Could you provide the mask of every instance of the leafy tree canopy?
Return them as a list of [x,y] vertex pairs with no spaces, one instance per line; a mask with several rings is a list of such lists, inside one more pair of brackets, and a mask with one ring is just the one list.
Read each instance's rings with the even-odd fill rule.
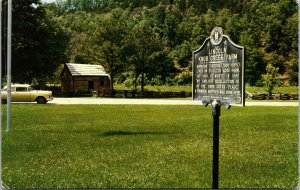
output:
[[[298,62],[297,64],[298,32],[297,24],[298,17],[296,0],[200,0],[149,0],[145,1],[139,0],[57,0],[57,2],[46,6],[52,11],[63,28],[71,37],[67,53],[70,60],[97,64],[101,63],[105,65],[109,64],[108,55],[114,59],[115,66],[120,65],[114,72],[115,77],[119,75],[125,76],[124,73],[132,72],[136,80],[141,77],[141,86],[146,80],[150,81],[155,78],[163,82],[171,80],[175,81],[179,78],[189,79],[191,74],[191,52],[199,48],[215,26],[219,26],[224,29],[224,33],[231,37],[236,43],[246,47],[246,82],[253,84],[261,84],[262,76],[268,72],[266,65],[272,65],[277,68],[279,74],[288,74],[290,78],[290,84],[297,84]],[[122,20],[114,20],[114,15],[122,15]],[[106,67],[109,72],[111,67]],[[192,80],[183,80],[190,82]]]
[[[12,28],[13,32],[12,37],[12,78],[13,82],[30,83],[34,80],[41,84],[42,84],[46,81],[51,81],[54,73],[59,65],[67,60],[65,54],[68,38],[58,23],[55,15],[44,7],[39,0],[13,0],[13,19]],[[4,14],[7,14],[7,1],[3,1],[3,6]],[[4,23],[4,32],[6,27],[6,23]],[[6,40],[6,34],[4,34],[4,40]]]

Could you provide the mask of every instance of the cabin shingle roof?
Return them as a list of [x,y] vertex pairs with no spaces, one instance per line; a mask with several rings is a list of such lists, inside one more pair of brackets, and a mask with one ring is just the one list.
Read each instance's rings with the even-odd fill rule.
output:
[[84,64],[66,63],[66,65],[73,76],[109,76],[109,74],[105,71],[103,66],[100,65]]

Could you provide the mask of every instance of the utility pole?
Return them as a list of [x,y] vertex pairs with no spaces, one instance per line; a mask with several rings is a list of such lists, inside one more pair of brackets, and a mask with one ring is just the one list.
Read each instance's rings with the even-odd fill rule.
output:
[[2,190],[2,0],[0,0],[0,102],[1,100],[0,105],[0,189]]
[[[299,68],[298,75],[298,86],[300,83],[300,0],[297,0],[298,6],[298,70]],[[300,150],[299,152],[300,148],[300,117],[298,117],[298,158],[300,158]],[[300,176],[300,159],[298,159],[298,179]],[[299,100],[298,113],[300,113],[300,102]],[[300,181],[298,181],[298,187],[300,187]],[[300,87],[298,93],[299,95],[300,93]]]
[[11,41],[12,33],[12,0],[8,0],[8,14],[7,25],[8,23],[7,30],[7,132],[10,132],[11,128],[11,45],[12,39]]

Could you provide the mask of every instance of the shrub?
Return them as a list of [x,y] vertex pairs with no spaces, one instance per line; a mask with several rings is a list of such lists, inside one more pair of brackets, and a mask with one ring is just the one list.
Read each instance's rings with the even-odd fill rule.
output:
[[114,79],[114,82],[118,84],[121,84],[126,80],[126,76],[123,74],[119,74],[121,75],[117,75]]
[[276,84],[276,76],[278,73],[279,68],[278,67],[274,67],[272,64],[268,64],[266,68],[267,73],[262,75],[263,82],[264,86],[268,89],[266,89],[269,94],[269,96],[271,95],[274,88]]
[[188,73],[184,75],[179,75],[174,78],[174,83],[178,85],[180,85],[191,84],[192,82],[192,74],[190,73]]
[[133,89],[135,85],[136,82],[135,79],[131,78],[126,78],[126,80],[122,83],[124,84],[126,88],[130,88]]

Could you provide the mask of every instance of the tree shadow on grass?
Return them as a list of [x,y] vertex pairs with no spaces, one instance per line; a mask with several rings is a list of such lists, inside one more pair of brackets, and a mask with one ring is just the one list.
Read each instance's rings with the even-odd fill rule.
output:
[[135,135],[163,135],[168,134],[170,133],[164,132],[146,132],[148,131],[144,132],[137,132],[125,131],[119,130],[117,131],[108,131],[102,134],[102,136],[120,136]]

